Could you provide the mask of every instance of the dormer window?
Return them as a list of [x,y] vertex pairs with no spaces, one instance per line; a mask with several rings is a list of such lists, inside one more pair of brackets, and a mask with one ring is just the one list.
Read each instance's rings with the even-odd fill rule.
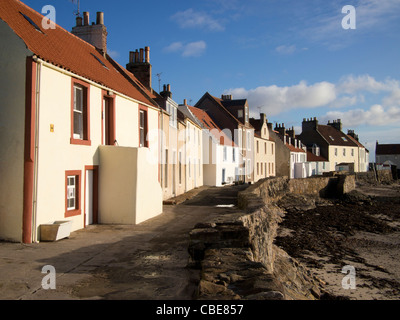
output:
[[318,145],[314,144],[313,143],[312,149],[312,153],[317,156],[320,156],[320,147]]
[[243,118],[243,110],[239,109],[241,110],[238,110],[238,118]]
[[245,108],[245,122],[247,123],[249,120],[249,111],[247,105]]

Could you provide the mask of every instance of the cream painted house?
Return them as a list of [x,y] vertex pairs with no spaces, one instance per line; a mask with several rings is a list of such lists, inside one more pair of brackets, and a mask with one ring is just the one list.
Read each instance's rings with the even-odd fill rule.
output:
[[254,127],[255,131],[254,136],[254,183],[261,179],[274,176],[276,175],[276,164],[275,157],[276,151],[275,141],[270,138],[268,126],[268,122],[265,114],[261,113],[259,119],[250,118],[250,124]]
[[353,137],[354,132],[349,131],[349,136],[342,132],[342,124],[340,119],[330,122],[326,125],[319,124],[317,119],[304,119],[302,123],[302,132],[299,137],[306,145],[308,150],[314,147],[320,148],[320,155],[329,161],[329,171],[336,171],[337,165],[347,164],[351,171],[358,172],[363,172],[367,171],[368,157],[368,153],[364,146]]
[[163,198],[166,200],[182,194],[192,189],[199,187],[203,185],[202,157],[202,148],[201,150],[202,141],[201,128],[192,118],[181,111],[177,103],[173,100],[170,85],[164,85],[163,89],[158,98],[155,99],[162,109],[164,110],[161,123],[162,123],[161,131],[162,139],[160,154],[161,154],[161,178],[160,182],[163,189]]
[[0,239],[28,243],[40,241],[40,225],[60,221],[72,221],[72,232],[93,223],[136,224],[162,213],[162,191],[159,183],[158,148],[159,107],[135,77],[110,58],[104,51],[85,42],[58,26],[54,29],[43,29],[40,14],[17,0],[3,0],[0,5],[0,37],[7,46],[0,46],[0,58],[2,107],[0,113],[0,141],[3,151],[0,156],[1,167],[0,198]]

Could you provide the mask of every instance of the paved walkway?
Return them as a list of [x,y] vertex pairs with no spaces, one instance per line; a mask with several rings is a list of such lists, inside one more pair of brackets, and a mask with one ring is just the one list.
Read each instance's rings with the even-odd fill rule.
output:
[[[207,221],[216,216],[236,212],[237,208],[217,207],[218,204],[234,204],[237,192],[244,186],[222,188],[205,188],[191,200],[176,206],[164,206],[163,214],[136,226],[116,225],[96,225],[71,233],[71,237],[56,242],[27,245],[11,243],[0,243],[0,299],[32,299],[36,300],[55,299],[121,299],[144,300],[183,300],[192,298],[195,288],[195,282],[198,277],[198,271],[188,268],[188,234],[196,223]],[[46,274],[42,273],[42,268],[48,264],[56,269],[56,289],[43,289],[41,283]]]

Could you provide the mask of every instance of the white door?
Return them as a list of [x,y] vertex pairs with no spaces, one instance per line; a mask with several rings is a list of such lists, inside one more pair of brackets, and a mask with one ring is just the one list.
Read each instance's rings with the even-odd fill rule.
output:
[[89,225],[93,224],[93,191],[94,193],[93,184],[93,170],[86,170],[86,194],[85,205],[86,203],[85,210],[85,214],[86,220],[84,224]]

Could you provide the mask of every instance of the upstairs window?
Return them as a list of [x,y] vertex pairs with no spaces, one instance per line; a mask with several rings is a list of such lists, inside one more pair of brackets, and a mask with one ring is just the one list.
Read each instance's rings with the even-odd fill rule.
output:
[[90,136],[90,124],[89,101],[89,86],[83,82],[73,79],[72,88],[72,95],[71,118],[71,144],[91,145]]
[[143,109],[145,108],[140,108],[139,113],[139,146],[142,147],[148,147],[147,134],[148,129],[147,122],[147,110]]

